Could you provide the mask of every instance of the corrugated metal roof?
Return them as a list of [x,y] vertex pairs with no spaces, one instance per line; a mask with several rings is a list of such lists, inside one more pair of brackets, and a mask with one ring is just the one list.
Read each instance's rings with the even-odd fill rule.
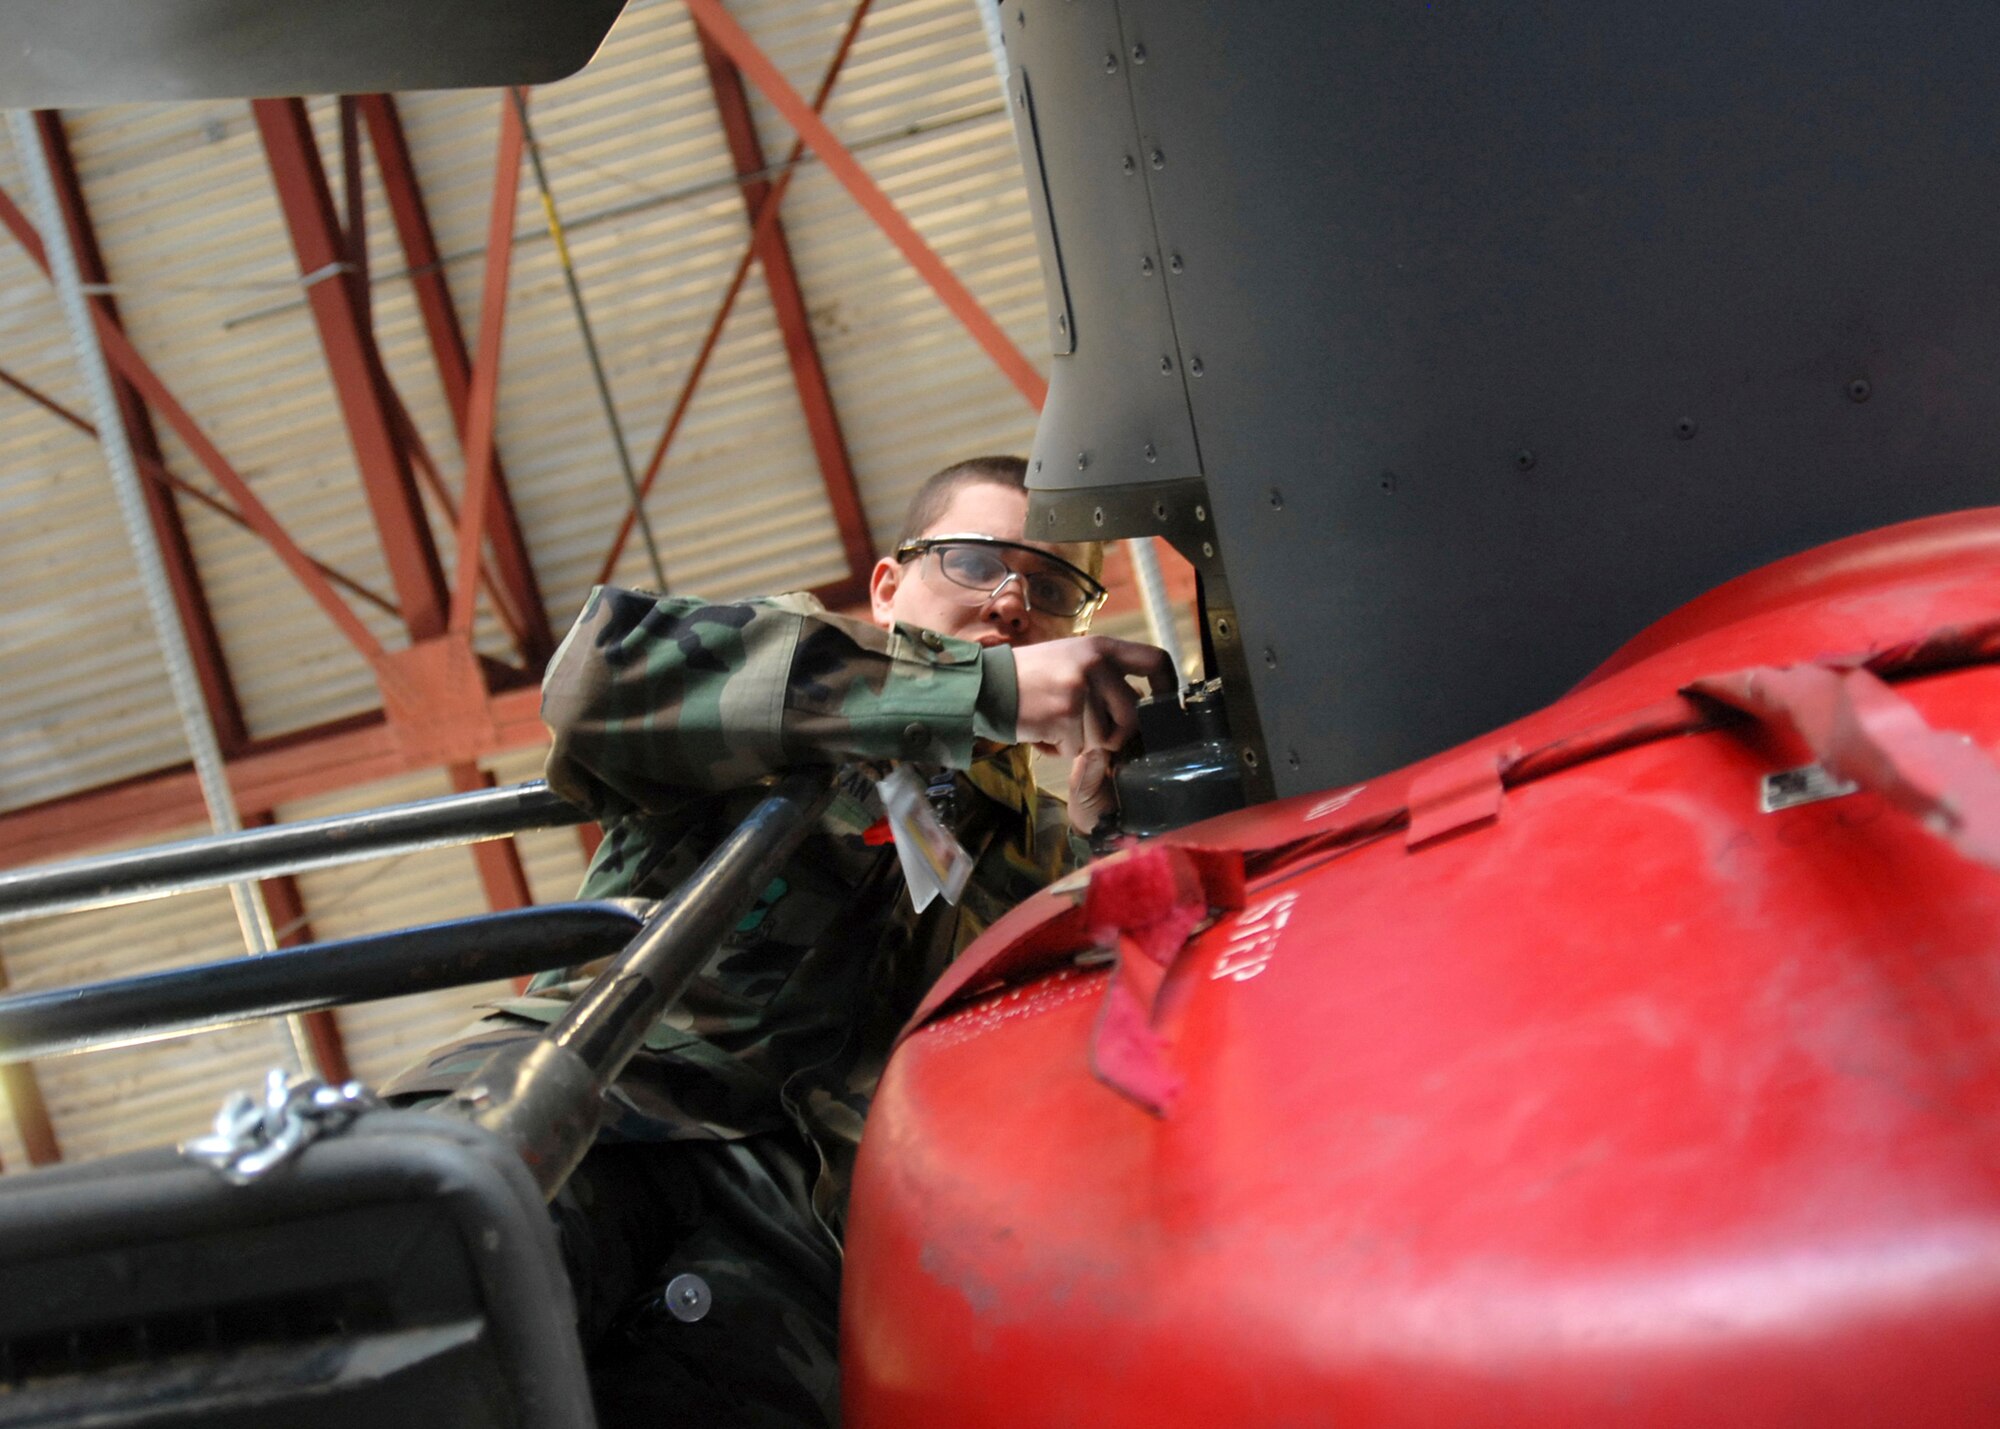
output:
[[[242,102],[114,107],[64,116],[121,307],[138,347],[307,551],[384,596],[393,594],[251,112]],[[635,467],[651,452],[749,232],[693,28],[677,0],[634,0],[590,67],[533,95],[529,104]],[[185,759],[98,455],[88,440],[13,394],[0,392],[0,506],[11,560],[0,564],[0,807],[15,807]],[[870,525],[885,542],[916,483],[952,459],[1028,447],[1034,413],[850,198],[809,155],[787,195],[784,220]],[[1047,365],[1040,273],[1009,124],[976,10],[964,0],[886,0],[872,10],[826,112],[829,124],[1031,360]],[[815,584],[842,574],[841,550],[762,275],[753,271],[649,503],[671,586],[723,598]],[[564,628],[602,563],[627,496],[528,166],[521,173],[497,426],[498,443],[553,625]],[[260,541],[186,501],[181,504],[251,729],[266,736],[379,706],[373,675]],[[67,1155],[85,1156],[198,1132],[228,1089],[252,1085],[279,1045],[267,1027],[51,1061],[38,1069]],[[216,893],[6,929],[0,951],[16,987],[52,986],[232,953],[240,944],[226,898]],[[500,95],[484,92],[397,97],[467,344],[476,344]],[[470,853],[453,849],[306,876],[301,890],[322,939],[472,913],[484,906]],[[387,370],[454,494],[463,460],[370,153],[365,168],[374,322]],[[0,244],[0,368],[81,410],[78,385],[48,288],[14,248]],[[356,1073],[379,1080],[464,1023],[491,986],[342,1010],[337,1017]],[[734,12],[801,91],[811,94],[852,12],[847,0],[737,0]],[[536,898],[568,898],[584,867],[576,833],[563,829],[518,840]],[[441,772],[353,790],[279,811],[292,819],[446,792]],[[338,104],[319,98],[309,108],[339,205]],[[769,160],[783,158],[791,133],[754,89],[750,100]],[[215,486],[161,423],[170,465],[199,486]],[[539,752],[524,749],[493,766],[506,783],[538,774]],[[404,643],[396,619],[362,604],[361,618],[391,648]],[[651,580],[636,539],[616,567],[617,580]],[[481,650],[508,655],[505,634],[488,612],[477,630]],[[1139,612],[1111,610],[1100,629],[1138,633]],[[0,186],[22,197],[13,154],[0,152]],[[24,1165],[13,1128],[0,1126],[0,1159]],[[441,560],[452,570],[450,524],[433,509]]]
[[[163,683],[159,659],[101,459],[92,440],[14,391],[3,391],[0,400],[0,659],[0,802],[15,806],[133,774],[185,756],[175,712],[153,694]],[[52,291],[17,245],[0,242],[0,368],[88,420],[90,416]],[[26,195],[11,146],[0,145],[0,184],[12,195]]]

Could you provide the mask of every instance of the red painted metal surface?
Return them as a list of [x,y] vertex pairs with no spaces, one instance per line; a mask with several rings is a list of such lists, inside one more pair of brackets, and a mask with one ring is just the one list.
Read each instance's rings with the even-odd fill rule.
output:
[[[365,125],[444,392],[463,444],[467,441],[471,386],[471,363],[409,147],[392,95],[360,95],[355,102]],[[554,636],[498,453],[491,452],[493,510],[488,524],[501,588],[518,621],[524,657],[531,668],[539,669],[554,648]]]
[[[205,807],[192,769],[182,764],[0,814],[0,869],[59,858],[101,846],[113,840],[181,831],[205,822]],[[436,767],[439,761],[433,750],[412,751],[379,711],[257,742],[251,750],[226,762],[240,808],[271,807]],[[488,697],[485,741],[470,758],[546,745],[547,733],[539,718],[540,689],[531,684]]]
[[[1162,1116],[1091,1076],[1090,1054],[1111,971],[1093,964],[1080,879],[1003,918],[932,996],[890,1067],[872,1112],[851,1213],[842,1345],[851,1426],[1049,1424],[1990,1424],[2000,1394],[2000,877],[1928,810],[1991,817],[2000,695],[2000,510],[1898,527],[1797,557],[1696,601],[1563,701],[1471,744],[1365,785],[1247,810],[1161,841],[1243,861],[1245,890],[1170,956],[1145,1023],[1180,1089]],[[1762,813],[1762,776],[1863,748],[1859,792]],[[1490,767],[1477,820],[1411,848],[1412,806],[1479,761]],[[1797,669],[1805,690],[1750,701],[1748,672]],[[1827,740],[1821,714],[1848,709],[1866,729],[1861,744]],[[1754,719],[1686,689],[1703,678],[1759,707]]]
[[[392,385],[387,391],[392,416],[418,478],[449,524],[455,529],[458,521],[458,508],[421,433]],[[514,595],[494,578],[491,562],[482,555],[479,579],[480,588],[491,600],[496,615],[520,649],[528,649],[528,633]]]
[[875,551],[856,481],[781,219],[774,215],[768,225],[759,221],[775,187],[763,174],[767,164],[740,72],[705,34],[701,38],[703,57],[754,235],[753,247],[762,268],[812,444],[852,578],[865,579],[874,565]]
[[251,103],[349,436],[406,627],[414,640],[443,633],[446,617],[442,568],[386,392],[388,379],[375,346],[363,283],[348,259],[346,237],[337,221],[324,167],[303,100],[263,99]]
[[1031,363],[844,146],[718,0],[687,0],[688,9],[707,39],[721,49],[774,106],[860,206],[1037,412],[1046,398],[1047,383]]
[[524,133],[521,116],[526,96],[518,107],[503,95],[488,232],[477,357],[469,375],[463,430],[467,477],[457,530],[458,564],[451,595],[450,629],[469,634],[473,623],[479,553],[487,527],[487,514],[498,476],[495,454],[495,425],[498,385]]

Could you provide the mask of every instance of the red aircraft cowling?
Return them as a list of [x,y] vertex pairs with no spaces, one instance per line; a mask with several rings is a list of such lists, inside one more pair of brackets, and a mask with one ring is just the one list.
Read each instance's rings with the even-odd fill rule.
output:
[[[2000,509],[1918,521],[1816,549],[1730,583],[1653,626],[1565,699],[1488,737],[1358,788],[1259,807],[1171,835],[1044,894],[1000,922],[933,993],[891,1064],[871,1114],[851,1207],[843,1327],[848,1424],[862,1428],[1006,1425],[1993,1424],[2000,1419],[2000,770]],[[1762,776],[1820,762],[1861,789],[1765,814]]]

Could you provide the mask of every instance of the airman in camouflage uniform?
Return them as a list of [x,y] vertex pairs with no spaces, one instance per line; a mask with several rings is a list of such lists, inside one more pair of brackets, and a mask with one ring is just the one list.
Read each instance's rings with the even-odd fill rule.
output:
[[[921,579],[910,561],[882,563],[876,625],[834,616],[802,595],[724,604],[603,588],[594,593],[548,669],[542,711],[555,736],[547,771],[552,787],[597,815],[606,832],[579,896],[664,896],[684,880],[760,798],[759,780],[789,766],[838,764],[835,797],[802,847],[658,1024],[612,1091],[601,1140],[556,1202],[605,1425],[691,1415],[726,1424],[834,1424],[838,1417],[834,1340],[846,1189],[865,1114],[895,1032],[939,973],[994,918],[1074,865],[1080,851],[1063,804],[1037,788],[1017,732],[1024,706],[1014,649],[1073,634],[1078,620],[1029,620],[1019,591],[993,591],[980,620],[925,600],[941,591],[969,612],[964,591],[905,589],[899,603],[957,635],[897,620],[896,581]],[[975,862],[962,896],[913,910],[874,784],[895,760],[922,772],[932,806]],[[586,968],[546,975],[387,1089],[404,1098],[452,1091],[503,1042],[539,1033],[590,983]],[[985,458],[942,473],[943,525],[916,519],[918,536],[981,517],[1004,540],[1020,541],[1020,463]],[[696,1275],[713,1300],[696,1320],[664,1292]],[[1036,669],[1027,694],[1036,736],[1065,728],[1042,717],[1044,677]],[[1121,667],[1152,674],[1151,661],[1124,647]],[[1074,755],[1092,741],[1049,739]]]

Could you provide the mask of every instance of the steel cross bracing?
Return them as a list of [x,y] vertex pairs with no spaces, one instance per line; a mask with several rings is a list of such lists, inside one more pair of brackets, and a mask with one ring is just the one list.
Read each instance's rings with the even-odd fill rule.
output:
[[[496,442],[502,347],[523,139],[520,110],[500,103],[493,192],[475,353],[462,330],[396,102],[385,94],[339,100],[337,156],[328,164],[303,100],[277,99],[251,105],[317,335],[394,591],[391,599],[312,556],[291,536],[122,329],[59,115],[38,115],[37,129],[62,185],[61,206],[92,297],[92,317],[114,374],[120,413],[147,488],[148,510],[239,811],[249,824],[268,822],[279,805],[426,768],[442,767],[459,791],[492,784],[480,759],[543,742],[534,682],[555,641]],[[791,179],[808,152],[827,168],[1027,401],[1038,408],[1046,386],[1031,364],[820,118],[871,7],[858,1],[809,104],[714,0],[688,0],[748,224],[740,259],[646,464],[640,497],[654,485],[752,266],[761,268],[843,555],[845,574],[815,592],[835,606],[863,599],[875,544],[779,211]],[[377,675],[382,708],[274,736],[248,728],[176,503],[176,492],[257,534]],[[192,823],[202,807],[191,769],[166,768],[0,815],[0,867]],[[376,347],[367,246],[366,160],[370,155],[426,338],[464,461],[456,502]],[[7,1069],[4,1088],[32,1162],[59,1158],[59,1144],[29,1067]],[[487,904],[499,910],[533,901],[518,854],[510,840],[473,849]],[[287,946],[312,939],[309,911],[292,879],[264,882],[264,905]],[[744,85],[755,84],[798,135],[782,164],[768,166]],[[474,604],[481,593],[521,655],[516,668],[476,655],[471,642]],[[319,1069],[334,1079],[346,1075],[345,1051],[330,1014],[316,1014],[307,1025]],[[221,495],[169,470],[153,421],[172,428]],[[2,192],[0,221],[46,273],[41,236]],[[93,423],[3,371],[0,382],[73,427],[95,436]],[[395,617],[409,643],[384,642],[357,613],[355,599]],[[456,562],[441,558],[432,512],[453,528]],[[614,566],[626,535],[621,528],[603,565]],[[595,849],[595,829],[579,827],[586,855]]]
[[[435,759],[397,755],[393,729],[380,711],[272,738],[255,738],[244,727],[217,641],[209,639],[210,658],[199,665],[242,808],[252,811],[286,799],[308,797],[437,763]],[[386,651],[335,591],[336,584],[408,618],[410,605],[396,606],[304,553],[126,338],[107,299],[97,298],[94,317],[116,375],[151,407],[161,413],[237,505],[230,508],[168,472],[155,442],[136,432],[141,468],[158,483],[182,489],[262,536],[360,653],[378,669],[398,673],[399,652]],[[109,839],[177,827],[199,817],[199,798],[189,771],[171,768],[0,815],[0,862],[14,863],[74,851]],[[487,708],[476,756],[539,742],[532,704],[519,698],[552,643],[515,519],[502,487],[493,524],[510,602],[523,614],[525,669],[475,696]],[[326,313],[351,398],[374,407],[361,440],[378,460],[411,424],[389,384],[353,381],[372,342],[350,299]],[[405,150],[383,123],[394,118],[385,102],[365,106],[375,121],[372,135],[396,156],[382,167],[406,253],[419,259],[430,242],[420,194]],[[271,117],[295,208],[306,245],[327,239],[314,213],[313,175],[302,167],[318,157],[288,143],[286,101]],[[61,175],[70,222],[81,221],[82,251],[96,262],[89,279],[101,284],[105,277],[56,115],[38,120]],[[428,629],[443,608],[409,577],[420,567],[427,528],[391,526],[384,543],[404,550],[400,594],[416,595],[417,629]],[[170,531],[161,541],[190,632],[213,631],[189,554]],[[0,220],[43,271],[48,270],[41,239],[10,197],[0,193]],[[455,326],[433,325],[441,377],[449,393],[459,377],[449,345]],[[488,886],[510,888],[505,907],[526,887],[517,870],[481,868]],[[409,708],[426,705],[421,667],[401,681]],[[95,433],[89,423],[31,389],[26,394],[72,425]],[[464,761],[450,761],[454,782],[466,788],[479,774]],[[449,307],[439,277],[429,285]],[[341,255],[351,246],[343,233],[337,243]],[[391,502],[391,523],[402,515]]]
[[[555,642],[493,437],[509,264],[489,262],[482,297],[478,354],[470,354],[447,289],[407,139],[390,95],[342,99],[338,197],[301,100],[265,100],[253,106],[328,368],[394,585],[394,601],[307,554],[118,327],[114,305],[103,293],[92,304],[142,471],[148,476],[154,524],[189,632],[239,808],[256,822],[282,804],[442,764],[459,790],[489,781],[477,759],[543,741],[531,682]],[[762,267],[844,554],[847,574],[819,591],[835,604],[861,598],[874,547],[778,209],[796,166],[808,148],[841,180],[1031,403],[1043,393],[1038,374],[818,119],[869,9],[861,0],[810,107],[791,92],[747,36],[695,3],[708,73],[749,222],[741,261],[647,465],[652,485],[751,265]],[[377,673],[385,693],[382,709],[272,738],[247,729],[172,495],[176,490],[257,532]],[[467,466],[457,509],[374,345],[362,181],[363,142],[370,149]],[[187,825],[201,809],[192,772],[169,768],[0,816],[0,866]],[[518,123],[502,103],[489,254],[511,254],[514,187],[521,178]],[[47,113],[39,127],[66,180],[63,200],[93,285],[108,286],[58,117]],[[511,675],[471,655],[469,626],[475,579],[521,650],[520,672]],[[743,87],[746,73],[792,123],[799,107],[809,116],[783,165],[768,169]],[[512,908],[531,897],[513,845],[482,845],[476,856],[489,905]],[[223,494],[219,497],[169,470],[149,423],[157,416],[173,428]],[[273,921],[296,942],[311,934],[296,884],[274,882],[265,891]],[[347,596],[396,612],[411,646],[389,649],[362,621]],[[458,569],[447,573],[426,518],[426,498],[458,528]],[[0,219],[40,263],[40,237],[2,193]],[[343,1054],[330,1024],[312,1028],[322,1066],[338,1073]],[[91,423],[13,379],[8,384],[84,431]]]
[[[638,484],[641,501],[646,498],[659,474],[751,270],[772,233],[777,232],[780,206],[806,147],[802,140],[795,142],[775,179],[754,194],[746,183],[747,173],[737,162],[738,181],[750,210],[751,234],[685,378]],[[823,109],[851,52],[873,0],[859,0],[823,75],[811,107],[816,114]],[[635,523],[635,513],[627,510],[592,583],[601,584],[609,580]],[[850,547],[848,576],[813,593],[832,606],[859,599]],[[828,498],[838,512],[842,498],[828,481]],[[826,414],[833,416],[829,397]],[[704,40],[704,55],[712,53]],[[845,466],[844,440],[840,446]],[[833,432],[838,439],[837,418]],[[828,470],[822,461],[823,478]]]
[[[796,388],[849,569],[848,589],[821,596],[835,606],[863,599],[876,553],[863,510],[858,488],[781,219],[777,216],[773,182],[763,177],[765,158],[739,70],[703,33],[702,53],[752,228],[751,250],[762,270],[786,349]],[[848,33],[851,39],[868,7],[862,4]],[[835,75],[849,48],[845,43],[828,75]],[[759,221],[767,204],[773,211],[768,225]]]
[[[478,758],[541,742],[531,681],[554,641],[493,439],[507,263],[488,264],[477,356],[467,354],[394,100],[374,94],[342,102],[338,205],[302,101],[258,101],[254,108],[332,379],[395,585],[395,608],[413,644],[388,650],[360,619],[342,592],[381,607],[386,599],[312,557],[289,535],[117,326],[109,298],[98,298],[96,320],[131,418],[142,469],[155,482],[162,548],[169,553],[185,624],[193,634],[240,806],[250,811],[440,764],[465,788],[478,776]],[[849,572],[820,593],[837,602],[858,598],[873,554],[852,468],[777,211],[795,163],[809,148],[853,194],[1031,403],[1044,389],[1030,365],[818,118],[869,6],[858,5],[811,105],[790,90],[764,53],[715,5],[690,0],[751,227],[740,265],[647,465],[646,486],[652,485],[750,265],[763,265]],[[192,559],[167,523],[175,517],[171,487],[254,529],[378,674],[385,693],[383,709],[280,735],[261,737],[243,727]],[[372,153],[445,395],[465,451],[467,482],[456,512],[374,347],[365,261],[361,180],[363,137]],[[44,857],[186,823],[200,807],[189,771],[168,768],[0,815],[0,865]],[[522,649],[523,665],[513,675],[471,655],[467,557],[490,544],[494,559],[483,585]],[[746,75],[801,133],[775,181],[767,172],[743,87]],[[218,500],[168,470],[145,426],[155,416],[173,428],[225,495]],[[417,477],[458,526],[459,570],[448,584],[425,515]],[[503,103],[495,174],[508,194],[519,177],[519,128]],[[3,193],[0,219],[38,262],[40,238]],[[496,201],[488,253],[511,252],[513,204]],[[526,889],[513,871],[481,871],[498,900]],[[90,425],[26,390],[75,426]],[[60,122],[51,114],[42,124],[60,145]],[[82,186],[74,185],[69,205],[81,213]]]
[[[417,639],[433,633],[442,618],[442,579],[431,551],[429,590],[417,583],[430,534],[414,499],[403,441],[415,432],[375,353],[366,297],[354,256],[363,239],[357,122],[350,122],[344,152],[349,221],[343,234],[333,228],[324,178],[302,104],[280,102],[260,113],[292,236],[307,270],[337,240],[344,269],[338,306],[318,305],[321,330],[398,587],[407,626]],[[165,460],[131,377],[137,354],[112,340],[121,334],[112,302],[100,293],[91,303],[91,318],[118,361],[119,415],[144,480],[151,533],[175,599],[175,617],[188,635],[205,715],[225,756],[245,754],[251,741],[178,513],[167,493]],[[35,132],[50,163],[70,245],[84,281],[103,288],[108,279],[58,115],[36,115]],[[31,1067],[8,1069],[4,1091],[33,1162],[56,1159],[60,1152]],[[511,843],[481,845],[474,855],[491,907],[517,907],[531,900],[518,855]],[[266,913],[291,944],[311,937],[302,896],[294,879],[277,877],[259,885]],[[312,1061],[322,1075],[338,1081],[349,1075],[345,1050],[331,1013],[319,1012],[301,1019]],[[7,223],[35,261],[48,271],[40,236],[9,201]],[[94,435],[94,426],[24,384],[9,383],[65,421]],[[453,762],[448,772],[461,791],[492,781],[472,763]],[[401,205],[406,240],[423,241],[421,198]],[[252,825],[272,819],[269,806],[238,809]],[[503,527],[519,551],[518,528],[508,510]],[[384,663],[394,658],[359,640],[362,651]],[[548,647],[546,619],[538,609],[541,652]],[[400,473],[387,471],[383,458],[403,463]],[[41,838],[36,853],[53,852],[50,840]],[[63,801],[56,818],[75,811]]]
[[495,495],[495,516],[488,533],[494,545],[501,586],[521,616],[523,653],[530,668],[540,669],[556,643],[492,436],[491,411],[480,427],[476,462],[472,421],[473,372],[466,341],[443,274],[441,259],[397,107],[390,95],[368,95],[354,101],[366,129],[445,396],[467,455],[467,469],[487,472]]
[[890,241],[1036,411],[1042,409],[1048,384],[1013,341],[937,254],[822,120],[816,108],[806,103],[778,68],[718,0],[684,0],[705,39],[725,54],[773,105]]
[[[215,738],[217,754],[223,758],[247,746],[248,731],[178,509],[165,485],[156,479],[139,481],[150,537],[160,560],[201,700],[201,715]],[[69,247],[80,281],[105,286],[109,277],[60,116],[49,111],[32,115],[32,130],[47,167],[65,232],[58,239]],[[165,459],[142,399],[131,383],[113,374],[112,393],[128,449],[141,472],[165,472]],[[31,1161],[39,1150],[60,1155],[37,1087],[15,1078],[7,1089],[16,1124],[31,1149]],[[319,1068],[346,1065],[337,1027],[324,1015],[315,1024],[301,1023]],[[265,903],[264,917],[276,919],[275,901],[299,898],[295,884],[289,879],[267,882],[256,895]],[[94,327],[120,328],[117,310],[107,293],[87,300]],[[81,423],[73,414],[62,413],[69,421]],[[251,817],[269,817],[261,810]]]

